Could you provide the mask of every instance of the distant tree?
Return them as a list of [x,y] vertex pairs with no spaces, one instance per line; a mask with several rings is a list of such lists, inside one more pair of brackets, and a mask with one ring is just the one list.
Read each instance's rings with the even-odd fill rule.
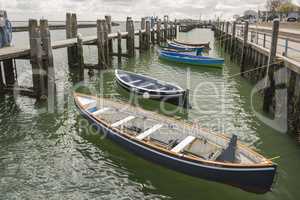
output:
[[267,11],[274,12],[278,11],[279,7],[284,4],[289,2],[289,0],[267,0],[266,5],[266,7]]
[[287,14],[290,12],[294,12],[299,10],[299,7],[291,2],[291,1],[288,2],[283,4],[279,6],[278,11],[282,13]]
[[247,10],[245,11],[244,12],[244,16],[257,16],[258,14],[256,11],[252,10]]

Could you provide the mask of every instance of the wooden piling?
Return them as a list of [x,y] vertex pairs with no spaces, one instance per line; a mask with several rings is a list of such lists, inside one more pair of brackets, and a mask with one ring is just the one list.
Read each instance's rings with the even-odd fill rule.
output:
[[228,31],[229,33],[229,26],[230,24],[227,20],[225,30],[225,36],[224,40],[225,39],[224,43],[224,47],[225,53],[227,51],[229,42],[229,36]]
[[118,40],[117,44],[118,48],[118,57],[121,57],[122,53],[122,39],[120,31],[118,31],[117,35],[118,33]]
[[15,69],[14,71],[15,67],[14,64],[13,59],[8,59],[3,61],[4,77],[5,79],[6,87],[13,87],[15,83]]
[[169,30],[168,31],[169,39],[172,39],[173,35],[173,31],[172,33],[173,29],[173,26],[172,22],[169,22]]
[[43,54],[42,63],[42,72],[41,77],[46,89],[47,89],[47,98],[48,96],[48,89],[50,85],[50,84],[54,84],[55,81],[54,72],[53,55],[52,50],[50,33],[48,25],[48,20],[41,19],[40,22],[40,30],[42,45]]
[[224,36],[225,22],[221,22],[221,23],[220,35],[219,40],[222,48],[224,45]]
[[144,30],[146,27],[146,22],[145,18],[141,18],[141,30]]
[[130,18],[129,18],[126,23],[127,33],[128,31],[127,40],[127,52],[128,56],[133,57],[135,54],[135,43],[134,38],[135,40],[134,28],[134,24],[132,19]]
[[2,66],[2,62],[0,62],[0,95],[2,93],[5,85],[4,86],[3,73]]
[[106,61],[105,58],[104,53],[105,55],[104,50],[104,33],[102,20],[97,20],[97,40],[98,56],[98,65],[100,68],[104,68],[105,66]]
[[[77,18],[75,13],[67,13],[66,16],[66,38],[68,39],[72,38],[76,38],[77,36],[77,28],[78,30],[77,22]],[[68,55],[68,62],[70,66],[74,65],[76,61],[77,51],[76,46],[72,47],[68,47],[67,49]]]
[[160,44],[161,40],[161,21],[160,18],[157,22],[156,32],[156,36],[157,44],[161,45]]
[[230,59],[232,60],[234,57],[235,51],[236,53],[235,41],[236,37],[235,39],[236,31],[236,22],[234,21],[232,25],[232,32],[230,44],[229,50],[230,54]]
[[241,75],[242,77],[243,75],[243,74],[245,67],[245,63],[247,48],[248,44],[247,46],[248,41],[247,43],[248,39],[248,28],[249,24],[248,21],[245,21],[244,24],[243,42],[242,51],[240,65],[241,71],[240,69]]
[[71,32],[72,26],[72,17],[71,13],[66,13],[66,37],[67,39],[72,38],[72,30]]
[[253,31],[251,31],[250,34],[250,40],[252,43],[256,43],[254,41],[255,35]]
[[77,37],[77,61],[78,65],[82,70],[84,67],[84,63],[83,48],[83,42],[81,34],[78,34]]
[[274,64],[277,51],[278,34],[279,32],[279,22],[278,20],[274,20],[273,23],[272,31],[272,35],[270,51],[269,58],[271,66],[273,64]]
[[151,30],[151,40],[152,44],[155,44],[155,33],[154,26]]
[[150,30],[150,22],[148,19],[146,22],[146,34],[145,32],[146,36],[146,40],[145,43],[146,49],[149,49],[150,47],[150,33],[151,35]]
[[[125,30],[128,34],[129,33],[130,27],[130,22],[129,22],[131,18],[132,17],[127,17],[126,20],[126,24],[125,28],[126,26]],[[127,35],[126,42],[126,47],[128,53],[128,47],[130,46],[128,38],[128,37]]]
[[38,23],[37,20],[31,19],[29,21],[29,27],[30,47],[30,59],[32,67],[32,73],[33,89],[37,96],[38,97],[40,97],[45,94],[45,86],[43,81],[41,77],[42,70],[42,51],[41,38],[40,31],[38,27]]
[[172,24],[171,26],[172,23],[168,21],[167,22],[168,26],[167,30],[168,34],[167,32],[167,38],[170,39],[172,38],[172,34],[171,31],[172,27],[171,29]]
[[[66,13],[66,39],[68,39],[72,38],[72,14],[70,13]],[[72,59],[72,48],[68,47],[67,50],[68,61],[69,65],[73,64],[71,63]]]
[[154,37],[155,37],[154,30],[154,24],[155,26],[154,21],[151,17],[149,21],[150,23],[150,43],[155,44]]
[[98,55],[98,63],[100,63],[100,67],[103,68],[108,68],[109,64],[110,66],[110,61],[108,43],[108,30],[106,20],[102,19],[104,20],[101,20],[97,21],[97,37]]
[[[145,48],[146,38],[146,34],[142,32],[141,31],[141,35],[139,35],[139,43],[140,51],[144,50]],[[146,29],[146,20],[145,18],[141,18],[141,29],[142,31]]]
[[232,35],[230,47],[231,59],[233,58],[234,53],[236,49],[235,50],[236,46],[235,48],[236,33],[236,23],[234,20],[232,28]]
[[[111,16],[107,15],[106,14],[105,19],[107,24],[107,28],[108,34],[112,33],[112,25]],[[108,42],[108,46],[110,55],[112,54],[113,50],[113,42],[111,38]]]
[[163,30],[164,34],[164,38],[163,38],[165,42],[168,38],[168,26],[167,21],[165,16],[164,18],[164,32]]
[[142,52],[144,47],[143,44],[143,38],[144,40],[143,36],[142,32],[143,31],[139,30],[139,51]]
[[51,37],[49,29],[48,20],[41,19],[40,22],[40,31],[42,43],[43,56],[42,61],[42,71],[43,69],[42,77],[42,81],[44,82],[47,94],[44,94],[48,101],[48,108],[50,112],[54,112],[55,96],[56,89],[55,84],[55,72],[54,68],[53,55],[51,41]]
[[264,91],[263,110],[266,112],[270,112],[270,109],[273,104],[272,103],[275,93],[275,86],[274,73],[274,69],[276,66],[276,59],[275,61],[277,50],[277,46],[279,30],[279,20],[274,20],[273,22],[272,33],[271,44],[270,48],[270,52],[268,60],[268,65],[266,73],[266,78],[269,83],[267,89],[266,87]]
[[72,30],[71,28],[72,34],[72,38],[76,38],[77,36],[78,31],[77,18],[75,13],[72,13]]
[[174,37],[176,40],[177,36],[177,23],[175,21],[174,26]]
[[263,46],[265,49],[266,45],[266,34],[264,32],[263,39]]
[[107,69],[110,65],[111,61],[109,46],[108,31],[108,25],[106,20],[102,20],[103,31],[104,41],[104,53],[106,64],[105,62]]

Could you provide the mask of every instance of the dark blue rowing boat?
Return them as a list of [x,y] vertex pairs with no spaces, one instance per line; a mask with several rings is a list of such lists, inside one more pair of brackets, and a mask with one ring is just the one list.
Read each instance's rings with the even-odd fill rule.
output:
[[158,100],[170,103],[175,105],[184,107],[185,108],[189,108],[188,93],[179,86],[147,76],[140,74],[135,73],[121,70],[115,70],[115,76],[118,84],[126,90],[142,96],[144,98]]
[[224,61],[224,59],[218,58],[209,57],[205,56],[197,55],[192,55],[187,53],[181,52],[175,52],[164,50],[160,50],[159,55],[160,58],[165,60],[172,61],[174,62],[187,64],[194,65],[208,66],[215,67],[223,67]]
[[242,189],[248,191],[258,193],[265,193],[271,189],[277,166],[270,160],[255,152],[249,148],[237,142],[237,138],[234,134],[230,140],[222,135],[218,135],[183,122],[176,120],[123,103],[103,98],[98,98],[78,93],[74,93],[75,103],[83,116],[89,120],[91,124],[103,133],[110,139],[143,158],[192,176],[214,181],[225,183]]

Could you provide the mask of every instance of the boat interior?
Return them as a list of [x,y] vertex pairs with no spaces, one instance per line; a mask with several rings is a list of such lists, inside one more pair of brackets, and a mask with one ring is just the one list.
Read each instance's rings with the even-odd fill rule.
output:
[[150,90],[165,91],[176,91],[181,89],[179,88],[167,83],[159,81],[159,80],[148,78],[150,77],[142,76],[137,74],[125,72],[126,71],[117,70],[118,75],[120,79],[122,79],[125,83],[138,87]]
[[183,123],[176,123],[172,120],[154,113],[138,109],[132,106],[101,98],[97,99],[87,96],[78,96],[74,97],[81,107],[100,122],[104,122],[112,128],[116,129],[121,133],[126,134],[140,141],[150,144],[154,147],[167,150],[173,153],[190,157],[194,159],[226,163],[232,163],[245,165],[260,164],[267,162],[265,158],[245,147],[237,143],[237,136],[234,135],[229,139],[217,135]]

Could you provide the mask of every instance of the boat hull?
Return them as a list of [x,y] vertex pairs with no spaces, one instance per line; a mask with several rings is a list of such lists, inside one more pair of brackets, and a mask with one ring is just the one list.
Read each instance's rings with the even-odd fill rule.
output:
[[168,42],[168,47],[174,49],[186,51],[196,51],[198,55],[199,54],[206,48],[204,47],[191,47],[180,45],[178,45],[174,43]]
[[76,104],[84,117],[110,139],[130,151],[143,158],[164,166],[175,170],[195,177],[202,178],[207,180],[219,182],[234,186],[250,192],[257,193],[264,193],[270,191],[272,185],[276,170],[276,165],[271,167],[259,168],[228,168],[215,166],[211,166],[205,165],[201,163],[192,162],[183,158],[180,158],[168,155],[159,151],[132,140],[126,137],[121,135],[113,130],[100,123],[88,113],[82,109]]
[[160,53],[159,57],[164,60],[180,63],[182,63],[191,65],[204,66],[208,66],[213,67],[222,68],[224,63],[224,60],[202,59],[203,60],[199,59],[198,60],[194,59],[190,59],[187,57],[178,57],[174,55],[164,54],[166,53]]
[[[159,92],[153,92],[146,90],[142,89],[138,89],[130,87],[129,85],[125,84],[118,79],[117,78],[117,83],[124,89],[129,92],[133,92],[138,95],[154,100],[166,102],[177,106],[181,106],[184,108],[191,108],[191,106],[190,106],[187,98],[186,97],[186,93],[185,91],[171,94]],[[147,96],[144,94],[148,94]]]
[[[162,101],[165,102],[178,106],[180,106],[184,108],[190,108],[189,102],[188,101],[187,92],[177,86],[172,85],[172,88],[174,88],[174,90],[161,90],[157,89],[157,90],[149,89],[142,87],[136,87],[122,79],[118,74],[118,71],[116,71],[116,78],[118,85],[119,85],[126,90],[135,94],[142,96],[144,98]],[[140,76],[139,78],[142,79],[146,77],[144,76],[145,77]],[[149,81],[154,81],[155,83],[155,80],[151,80]]]

